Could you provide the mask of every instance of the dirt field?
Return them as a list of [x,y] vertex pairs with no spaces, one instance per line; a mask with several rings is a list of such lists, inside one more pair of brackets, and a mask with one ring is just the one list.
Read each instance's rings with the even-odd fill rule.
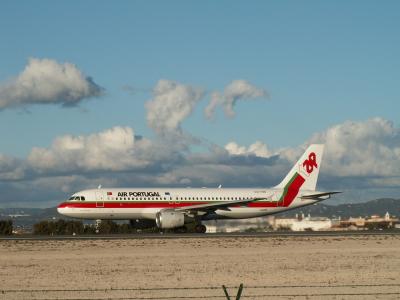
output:
[[0,241],[0,299],[166,299],[198,297],[192,299],[225,299],[220,285],[230,286],[230,294],[234,295],[240,283],[244,284],[243,299],[400,299],[400,236],[353,236],[333,237],[279,237],[257,238],[176,239],[90,240],[48,241]]

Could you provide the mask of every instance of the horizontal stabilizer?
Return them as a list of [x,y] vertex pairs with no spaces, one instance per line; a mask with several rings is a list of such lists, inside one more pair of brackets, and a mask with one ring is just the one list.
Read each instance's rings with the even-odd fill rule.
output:
[[302,195],[301,198],[302,199],[307,199],[320,200],[324,200],[328,199],[334,194],[343,193],[340,191],[335,191],[331,192],[327,192],[315,193],[306,195]]

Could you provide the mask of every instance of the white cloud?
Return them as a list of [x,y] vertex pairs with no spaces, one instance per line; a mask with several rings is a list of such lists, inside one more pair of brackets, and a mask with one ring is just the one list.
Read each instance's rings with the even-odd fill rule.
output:
[[324,165],[324,170],[331,175],[343,177],[350,176],[400,176],[400,128],[395,127],[392,122],[381,118],[375,118],[360,122],[348,121],[334,126],[320,133],[315,134],[308,143],[325,143]]
[[192,112],[195,106],[201,99],[204,93],[202,89],[196,88],[191,86],[168,80],[160,80],[153,90],[153,98],[146,103],[147,115],[147,123],[158,135],[163,136],[171,134],[177,134],[181,133],[181,124]]
[[62,172],[81,171],[108,170],[114,171],[129,170],[137,168],[142,168],[148,165],[150,162],[144,159],[142,153],[146,151],[151,146],[150,141],[143,139],[136,140],[132,129],[128,127],[115,127],[99,133],[93,134],[86,136],[75,136],[67,135],[56,138],[50,148],[33,148],[28,158],[29,165],[38,172]]
[[227,86],[225,88],[223,93],[215,92],[211,93],[211,99],[209,103],[205,109],[205,114],[207,118],[211,118],[214,114],[215,110],[219,105],[223,107],[225,115],[229,117],[233,117],[235,115],[234,108],[238,100],[239,101],[248,100],[260,98],[265,98],[269,95],[266,90],[257,87],[244,80],[234,80]]
[[237,143],[233,142],[228,143],[225,147],[229,154],[234,155],[253,155],[266,158],[272,156],[273,154],[268,148],[266,144],[261,142],[262,141],[256,141],[256,142],[250,145],[246,148],[245,146],[239,146]]
[[22,161],[19,161],[18,159],[1,154],[0,155],[0,180],[8,181],[9,180],[18,180],[24,177],[25,175],[25,169]]
[[86,77],[74,64],[68,63],[58,63],[57,61],[49,59],[41,59],[31,58],[23,71],[14,79],[0,85],[0,110],[6,108],[23,106],[31,104],[61,104],[65,106],[70,106],[75,105],[84,99],[92,97],[97,97],[102,94],[103,89],[95,83],[90,77]]

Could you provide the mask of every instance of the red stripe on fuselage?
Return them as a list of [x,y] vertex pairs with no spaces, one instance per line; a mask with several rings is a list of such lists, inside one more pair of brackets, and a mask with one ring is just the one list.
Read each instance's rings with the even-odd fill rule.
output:
[[[107,202],[89,202],[65,202],[60,204],[57,208],[113,208],[117,209],[128,208],[178,208],[188,206],[198,205],[212,203],[220,203],[215,201],[213,202],[176,202],[161,201],[155,202],[123,202],[119,201]],[[246,207],[256,208],[277,207],[277,202],[273,202],[255,201],[257,202],[247,203]],[[242,207],[238,205],[234,207]]]

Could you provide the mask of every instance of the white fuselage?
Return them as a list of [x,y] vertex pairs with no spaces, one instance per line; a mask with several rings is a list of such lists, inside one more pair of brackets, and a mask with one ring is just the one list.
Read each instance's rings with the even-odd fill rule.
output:
[[301,199],[301,196],[307,192],[302,190],[293,195],[285,194],[285,190],[279,189],[217,188],[218,189],[199,188],[113,188],[111,189],[98,189],[86,190],[76,193],[67,201],[60,204],[58,208],[59,213],[70,217],[88,219],[117,219],[121,220],[136,219],[155,219],[156,213],[162,210],[181,208],[209,203],[226,202],[247,199],[261,199],[242,206],[235,206],[216,210],[211,213],[203,212],[200,216],[202,220],[213,219],[234,219],[258,217],[276,213],[302,206],[313,204],[318,201],[307,199]]

